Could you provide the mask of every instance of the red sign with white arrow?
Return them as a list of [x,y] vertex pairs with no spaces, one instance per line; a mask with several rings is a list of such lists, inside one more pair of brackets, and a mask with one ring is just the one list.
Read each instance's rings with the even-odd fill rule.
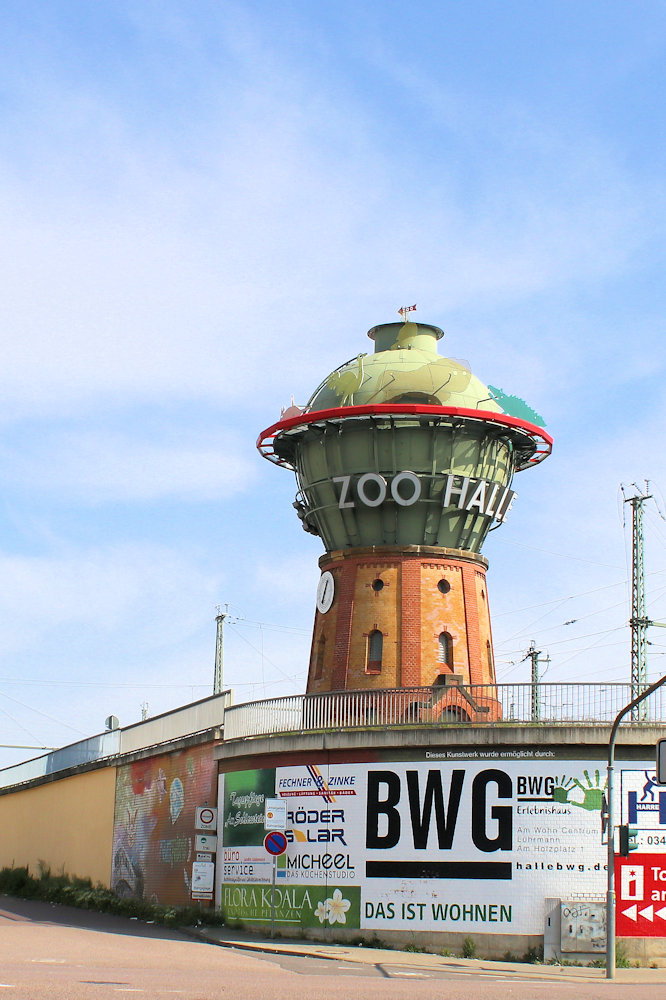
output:
[[634,854],[627,858],[615,857],[616,910],[616,933],[618,937],[645,936],[666,937],[666,854]]

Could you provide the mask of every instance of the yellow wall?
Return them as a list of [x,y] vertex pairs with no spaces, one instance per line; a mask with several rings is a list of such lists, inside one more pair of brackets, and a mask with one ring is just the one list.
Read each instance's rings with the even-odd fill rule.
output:
[[0,796],[0,867],[20,867],[28,865],[33,874],[37,874],[40,860],[50,866],[52,872],[87,877],[108,887],[110,883],[114,812],[116,767],[109,766]]

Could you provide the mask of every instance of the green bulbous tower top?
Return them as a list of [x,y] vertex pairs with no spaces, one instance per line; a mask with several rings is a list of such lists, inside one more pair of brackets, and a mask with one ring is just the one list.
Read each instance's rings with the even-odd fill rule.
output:
[[305,529],[320,536],[327,551],[381,545],[426,545],[478,553],[490,528],[505,518],[514,495],[510,488],[514,472],[538,463],[550,453],[552,440],[540,427],[544,421],[522,400],[485,385],[472,373],[468,362],[439,355],[437,348],[444,331],[430,324],[408,322],[380,324],[367,333],[376,346],[373,354],[360,354],[325,377],[303,408],[293,407],[283,412],[283,419],[262,434],[257,445],[264,456],[295,471],[299,487],[295,506]]

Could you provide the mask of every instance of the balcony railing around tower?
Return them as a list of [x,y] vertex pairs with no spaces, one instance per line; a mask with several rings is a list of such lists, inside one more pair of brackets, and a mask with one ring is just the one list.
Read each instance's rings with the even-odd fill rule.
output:
[[[225,740],[286,733],[368,728],[521,724],[574,725],[611,724],[618,712],[632,699],[632,689],[628,683],[554,683],[524,684],[475,685],[449,684],[441,686],[340,692],[290,696],[246,703],[228,708],[225,715]],[[641,725],[666,721],[666,692],[662,688],[649,699]]]

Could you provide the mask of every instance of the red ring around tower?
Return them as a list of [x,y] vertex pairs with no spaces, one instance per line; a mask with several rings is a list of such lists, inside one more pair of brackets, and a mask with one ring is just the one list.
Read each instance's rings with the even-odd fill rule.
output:
[[311,411],[276,422],[259,435],[256,445],[262,456],[276,464],[291,467],[288,463],[278,457],[273,450],[273,440],[281,433],[300,426],[330,420],[339,420],[352,417],[380,415],[423,415],[459,417],[463,419],[502,425],[527,435],[532,439],[535,450],[532,456],[522,468],[530,467],[538,464],[551,454],[553,439],[545,430],[527,421],[504,413],[466,408],[416,404],[366,404],[355,406],[339,407],[322,410]]

